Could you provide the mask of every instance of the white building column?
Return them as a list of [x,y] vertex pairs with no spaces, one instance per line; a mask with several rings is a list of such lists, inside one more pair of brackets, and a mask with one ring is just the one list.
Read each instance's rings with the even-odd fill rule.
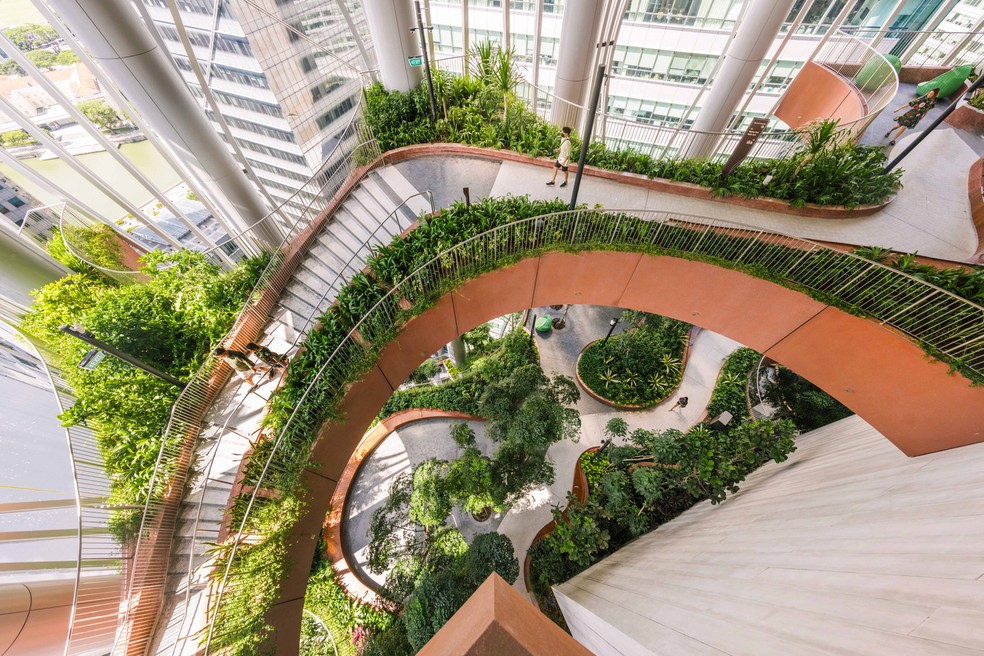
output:
[[[784,21],[791,11],[795,0],[752,0],[733,35],[718,73],[703,103],[691,130],[695,133],[699,132],[718,133],[725,129],[777,36]],[[695,135],[681,156],[689,158],[706,158],[712,155],[718,140],[717,134]]]
[[551,122],[557,125],[575,127],[579,125],[581,112],[579,108],[585,104],[595,68],[594,64],[603,9],[605,4],[603,0],[568,0],[564,6],[554,90],[554,95],[563,102],[554,102],[551,111]]
[[410,67],[408,58],[412,56],[421,56],[419,37],[410,29],[416,27],[416,19],[412,0],[370,0],[362,4],[379,65],[382,84],[386,89],[396,91],[407,91],[417,86],[422,81],[423,67]]
[[[270,210],[214,129],[165,53],[160,49],[149,31],[127,0],[102,0],[95,2],[80,0],[52,0],[50,4],[86,48],[93,59],[104,68],[144,119],[169,143],[176,153],[204,183],[220,212],[216,218],[232,236],[266,217]],[[282,237],[272,222],[263,222],[248,233],[260,247],[274,247],[280,243]]]

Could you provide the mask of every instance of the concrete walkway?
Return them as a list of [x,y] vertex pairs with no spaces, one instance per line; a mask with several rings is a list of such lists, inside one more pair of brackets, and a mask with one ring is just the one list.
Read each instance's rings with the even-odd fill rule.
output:
[[[613,417],[624,417],[631,427],[658,431],[674,428],[684,431],[702,418],[725,357],[742,345],[726,337],[699,329],[693,339],[690,355],[679,390],[664,402],[651,409],[638,411],[618,411],[593,399],[583,392],[578,408],[582,416],[581,438],[578,442],[562,441],[550,447],[549,456],[554,462],[556,475],[554,485],[534,490],[506,513],[481,524],[456,512],[453,521],[466,535],[497,530],[510,538],[521,561],[538,531],[551,520],[551,507],[566,503],[576,461],[586,449],[602,444],[605,424]],[[368,539],[367,535],[372,512],[383,502],[395,477],[431,457],[449,459],[456,456],[458,450],[448,434],[453,421],[434,419],[408,424],[391,433],[363,463],[349,493],[344,520],[344,548],[351,564],[365,580],[381,582],[384,576],[371,576],[364,569]],[[621,309],[596,306],[573,306],[568,314],[565,328],[536,337],[542,365],[547,373],[573,376],[578,352],[588,343],[604,337],[609,327],[609,319],[620,315]],[[469,422],[475,429],[484,453],[488,453],[489,445],[480,422]],[[684,409],[668,410],[680,396],[687,396],[690,404]],[[513,586],[522,593],[527,593],[521,576]],[[559,313],[548,308],[537,308],[534,312],[542,316],[543,312]]]
[[[810,239],[866,246],[873,245],[945,259],[964,261],[972,256],[978,244],[967,198],[967,178],[969,166],[984,153],[984,138],[951,128],[943,124],[901,162],[903,188],[887,208],[869,217],[838,219],[821,219],[793,216],[643,189],[631,185],[585,176],[579,191],[578,203],[612,209],[642,209],[679,213],[734,222],[769,231]],[[541,166],[516,162],[491,162],[465,157],[434,156],[418,158],[394,165],[420,189],[431,189],[443,205],[463,198],[462,187],[470,186],[472,201],[488,196],[527,195],[535,199],[569,199],[573,184],[563,189],[545,186],[550,171]],[[863,139],[888,147],[888,139],[880,139],[886,128],[876,122]],[[917,136],[918,131],[907,131],[890,153],[898,153]],[[890,117],[878,119],[891,123]],[[931,116],[923,120],[928,126]]]

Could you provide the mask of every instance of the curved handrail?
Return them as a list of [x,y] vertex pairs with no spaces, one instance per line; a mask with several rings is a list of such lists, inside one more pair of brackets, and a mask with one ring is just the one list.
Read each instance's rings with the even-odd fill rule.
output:
[[[382,220],[379,225],[345,264],[330,284],[326,286],[325,291],[307,318],[303,327],[297,331],[295,338],[285,352],[291,352],[306,335],[307,328],[320,312],[319,308],[346,270],[358,272],[351,264],[362,254],[367,255],[371,253],[373,246],[386,243],[377,238],[377,234],[385,227],[390,218],[394,216],[414,198],[426,196],[430,199],[431,211],[434,211],[433,194],[429,189],[410,195]],[[197,504],[190,543],[194,546],[197,542],[202,514],[208,490],[208,481],[212,480],[212,470],[215,459],[211,459],[202,479],[206,482]],[[228,433],[229,422],[235,417],[247,397],[244,396],[226,419],[218,432],[220,442],[214,449],[219,450],[222,441]],[[196,554],[193,547],[188,552],[187,579],[189,583],[194,575]],[[191,595],[191,586],[186,584],[182,610],[181,622],[184,622]],[[172,650],[172,654],[178,645],[177,641]],[[398,223],[399,228],[403,228],[402,224]]]
[[[209,354],[175,401],[163,436],[158,460],[148,490],[133,555],[133,566],[126,589],[127,602],[122,613],[121,626],[129,626],[138,569],[148,539],[159,540],[161,531],[151,529],[149,522],[152,516],[158,521],[167,521],[170,525],[168,536],[176,519],[177,507],[170,508],[168,517],[159,519],[160,509],[152,506],[161,503],[161,495],[155,493],[166,477],[161,467],[178,471],[179,475],[165,484],[180,493],[187,472],[190,445],[198,440],[200,419],[218,391],[218,385],[213,382],[213,374],[224,365]],[[267,290],[286,283],[291,275],[282,271],[281,265],[295,254],[290,253],[297,239],[329,206],[331,200],[357,166],[357,158],[378,162],[380,152],[370,127],[363,122],[357,107],[352,120],[339,138],[339,147],[354,138],[359,142],[340,159],[330,164],[333,169],[329,174],[323,169],[308,181],[317,185],[311,192],[311,200],[295,221],[257,280],[247,302],[235,320],[232,327],[220,343],[224,343],[248,325],[258,333],[266,319],[267,310],[260,311],[257,317],[256,305]],[[162,595],[165,576],[161,573],[149,586]],[[128,630],[120,630],[114,652],[129,639]],[[165,572],[168,559],[157,567]]]
[[[343,387],[348,377],[364,368],[366,351],[343,362],[334,362],[353,345],[370,342],[374,323],[390,327],[410,316],[407,310],[393,311],[394,301],[427,302],[433,294],[447,292],[447,285],[494,268],[499,261],[515,261],[515,257],[580,245],[586,248],[638,247],[661,248],[671,253],[693,253],[731,264],[761,268],[791,284],[837,299],[954,359],[967,355],[958,351],[984,339],[984,308],[897,269],[802,238],[767,232],[741,223],[651,210],[568,210],[515,221],[472,236],[417,267],[389,291],[360,318],[319,369],[276,436],[252,492],[228,555],[223,576],[217,587],[213,609],[219,608],[228,584],[233,563],[258,496],[283,439],[301,408],[332,366],[332,384]],[[960,310],[974,313],[976,320],[949,333],[939,331],[942,317],[953,316]],[[828,274],[839,273],[833,262],[851,262],[863,269],[846,282]],[[214,636],[217,612],[212,612],[204,647],[207,656]],[[894,303],[888,316],[878,316],[883,310],[869,302],[891,297]],[[970,363],[975,372],[984,374],[984,348]],[[743,242],[714,245],[714,237],[739,238]],[[820,267],[809,261],[814,253],[822,254]],[[671,226],[664,244],[658,241],[666,226]],[[846,301],[837,294],[849,290],[853,295]],[[656,224],[655,230],[638,228],[645,223]],[[824,286],[835,282],[834,290]]]

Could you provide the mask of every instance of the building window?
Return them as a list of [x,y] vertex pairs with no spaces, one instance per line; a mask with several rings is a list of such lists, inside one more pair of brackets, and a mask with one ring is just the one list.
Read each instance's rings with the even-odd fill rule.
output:
[[324,129],[355,106],[354,98],[350,97],[345,99],[326,113],[317,119],[317,123],[320,129]]
[[27,204],[17,196],[13,196],[8,199],[9,204],[15,208],[19,208]]

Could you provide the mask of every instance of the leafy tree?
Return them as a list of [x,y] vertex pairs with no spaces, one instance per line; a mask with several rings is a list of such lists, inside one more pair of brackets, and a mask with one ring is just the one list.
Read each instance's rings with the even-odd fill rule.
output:
[[53,44],[57,47],[58,34],[50,25],[33,23],[27,23],[5,29],[4,33],[20,51],[32,51]]
[[36,141],[24,129],[14,129],[16,130],[7,131],[0,134],[0,142],[5,147],[14,147],[32,144]]
[[[117,270],[125,269],[121,244],[111,229],[103,224],[94,226],[80,227],[66,226],[63,240],[61,230],[57,227],[52,230],[52,238],[44,245],[51,256],[75,272],[100,275],[88,262],[110,269]],[[66,239],[71,245],[74,251],[85,257],[85,261],[76,256],[65,244]]]
[[0,62],[0,75],[11,76],[23,76],[26,74],[17,62],[12,59],[7,59]]
[[852,411],[809,381],[797,375],[788,369],[779,367],[777,381],[767,385],[764,396],[766,401],[776,409],[775,418],[791,419],[800,431],[810,431],[852,415]]
[[[263,259],[254,258],[233,272],[223,273],[201,253],[178,252],[171,255],[157,252],[144,256],[146,284],[119,286],[91,274],[74,274],[43,287],[34,294],[34,302],[20,327],[43,341],[55,352],[77,401],[61,418],[68,426],[84,422],[94,429],[112,487],[112,502],[128,506],[144,503],[171,408],[179,389],[110,356],[92,371],[78,369],[77,364],[90,347],[58,330],[59,325],[79,322],[101,339],[130,352],[176,376],[186,377],[195,370],[214,342],[224,334],[248,296]],[[123,511],[115,520],[118,537],[125,540],[133,528],[129,521],[139,516]]]
[[571,495],[568,495],[568,506],[565,513],[554,507],[552,511],[556,527],[547,539],[551,542],[554,549],[565,556],[576,566],[582,569],[593,563],[593,556],[607,548],[610,536],[600,520],[609,518],[606,511],[598,504],[589,498],[584,504]]
[[33,64],[37,67],[43,70],[50,70],[55,66],[57,55],[49,50],[34,50],[25,53],[25,57]]
[[413,648],[419,651],[454,614],[466,600],[471,591],[458,585],[450,571],[426,572],[407,601],[405,607],[403,620],[406,625],[408,639]]
[[432,528],[444,522],[452,510],[453,504],[446,482],[449,468],[447,461],[431,458],[421,463],[414,469],[409,511],[409,518],[427,528]]
[[470,584],[477,588],[494,572],[498,574],[509,584],[514,583],[519,574],[519,562],[515,554],[514,546],[508,537],[498,532],[481,533],[475,536],[468,550],[459,560],[460,575]]
[[497,446],[491,465],[492,481],[491,495],[497,506],[508,506],[536,486],[552,483],[554,474],[553,467],[547,456],[548,447],[562,439],[576,439],[580,426],[580,417],[576,409],[568,406],[576,402],[580,394],[572,379],[564,376],[547,377],[538,364],[528,364],[514,369],[511,374],[488,385],[478,404],[479,414],[487,419],[486,434]]
[[103,100],[96,99],[82,102],[76,105],[77,109],[91,122],[104,130],[109,130],[119,125],[122,121],[116,110]]
[[64,49],[56,55],[55,64],[61,66],[67,66],[81,61],[74,51],[68,49]]

